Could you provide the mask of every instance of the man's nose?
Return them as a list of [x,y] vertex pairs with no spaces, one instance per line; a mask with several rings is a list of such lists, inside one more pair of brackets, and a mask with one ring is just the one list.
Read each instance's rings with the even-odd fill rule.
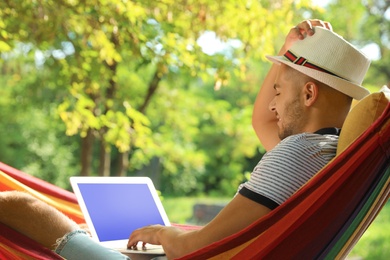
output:
[[270,103],[268,108],[269,108],[270,111],[273,112],[275,111],[275,104],[276,106],[275,97]]

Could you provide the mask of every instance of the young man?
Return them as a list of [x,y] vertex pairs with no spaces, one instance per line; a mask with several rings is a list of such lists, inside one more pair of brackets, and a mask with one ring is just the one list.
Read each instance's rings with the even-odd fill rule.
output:
[[361,99],[369,93],[361,84],[370,62],[362,53],[332,31],[329,23],[316,20],[310,20],[301,23],[289,31],[279,56],[267,58],[275,63],[268,74],[262,86],[255,103],[252,122],[256,133],[268,152],[263,157],[252,173],[249,181],[240,187],[238,193],[232,200],[208,225],[197,231],[185,232],[171,227],[151,226],[137,230],[131,234],[128,244],[129,248],[139,241],[162,245],[168,257],[178,257],[214,242],[243,229],[281,204],[287,199],[335,156],[339,131],[350,109],[352,98]]
[[[186,232],[174,227],[150,226],[137,230],[130,235],[128,247],[134,247],[138,241],[153,244],[162,244],[169,259],[179,257],[239,231],[268,213],[286,200],[310,178],[334,157],[336,151],[338,130],[342,125],[350,108],[352,98],[360,99],[369,93],[360,85],[369,66],[369,60],[355,48],[332,31],[329,23],[316,20],[307,20],[291,29],[280,52],[282,56],[268,57],[274,63],[263,84],[255,103],[253,117],[253,127],[268,152],[263,157],[252,173],[250,180],[239,187],[237,194],[225,208],[208,224],[199,230]],[[56,240],[66,235],[55,252],[68,259],[92,258],[97,259],[122,259],[124,256],[101,247],[94,243],[74,224],[60,213],[40,202],[20,193],[11,192],[0,194],[0,221],[23,233],[47,247],[54,249]],[[51,233],[41,232],[50,229]]]

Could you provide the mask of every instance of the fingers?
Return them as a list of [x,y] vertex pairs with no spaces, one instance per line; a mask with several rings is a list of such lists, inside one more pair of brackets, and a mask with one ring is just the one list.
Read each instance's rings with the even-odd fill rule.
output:
[[143,243],[142,249],[144,250],[146,243],[153,244],[160,244],[160,241],[157,235],[157,233],[164,227],[160,225],[150,225],[152,226],[147,226],[142,228],[136,229],[138,230],[133,231],[129,238],[127,245],[128,249],[137,249],[137,245],[141,240]]
[[328,22],[317,19],[312,19],[310,20],[305,20],[301,22],[294,27],[290,30],[286,37],[285,42],[280,51],[279,54],[284,54],[294,43],[295,42],[299,40],[303,40],[306,36],[311,36],[315,33],[314,28],[316,26],[327,28],[328,30],[332,30],[332,25]]
[[[128,243],[127,248],[133,250],[138,250],[138,242],[134,243],[136,244],[132,244]],[[142,242],[142,248],[141,246],[142,251],[146,251],[147,250],[146,243],[144,242]]]
[[130,249],[137,250],[137,245],[140,240],[138,239],[136,233],[137,235],[137,230],[133,232],[130,236],[127,244],[127,248]]
[[129,239],[127,244],[127,248],[130,249],[137,250],[137,245],[139,241],[137,238],[135,238],[133,234],[132,234]]
[[307,20],[303,21],[297,25],[294,29],[299,39],[303,39],[307,36],[306,35],[312,36],[314,33],[314,26],[323,27],[329,30],[332,30],[332,27],[330,23],[328,22],[317,19],[310,19],[312,20]]
[[313,19],[311,20],[307,20],[302,22],[304,27],[312,29],[315,26],[323,27],[329,29],[327,30],[332,30],[332,27],[330,23],[326,21],[324,21],[317,19]]

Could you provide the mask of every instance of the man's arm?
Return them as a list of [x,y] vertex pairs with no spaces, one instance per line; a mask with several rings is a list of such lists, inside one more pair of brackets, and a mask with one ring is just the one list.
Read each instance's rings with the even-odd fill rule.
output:
[[[269,106],[275,95],[274,84],[278,71],[278,65],[273,64],[264,81],[257,96],[254,106],[252,117],[252,125],[260,141],[266,150],[268,151],[277,145],[280,141],[278,134],[277,120],[274,113],[269,110]],[[302,22],[295,27],[291,29],[286,37],[285,42],[277,55],[283,55],[291,46],[295,41],[304,39],[308,35],[310,36],[314,34],[313,27],[316,26],[321,26],[332,30],[330,23],[317,20],[308,20]]]
[[252,117],[252,125],[261,143],[267,151],[271,150],[274,147],[280,142],[280,137],[279,139],[278,132],[277,119],[275,114],[269,110],[269,104],[273,99],[275,95],[275,91],[273,87],[278,71],[278,65],[273,64],[264,80],[256,99],[253,110]]
[[79,229],[78,225],[71,220],[66,216],[54,208],[39,200],[25,192],[13,191],[0,192],[0,222],[12,228],[36,241],[49,249],[54,250],[57,240],[72,231]]
[[179,257],[201,248],[237,232],[243,229],[258,219],[270,212],[270,209],[247,198],[239,194],[237,194],[223,210],[209,223],[200,230],[186,232],[174,227],[152,226],[142,228],[133,232],[130,237],[128,245],[131,246],[141,241],[153,244],[161,244],[163,247],[169,259]]

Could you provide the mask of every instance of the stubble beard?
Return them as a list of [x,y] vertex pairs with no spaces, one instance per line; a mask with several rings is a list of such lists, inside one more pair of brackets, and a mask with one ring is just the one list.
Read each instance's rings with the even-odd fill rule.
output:
[[298,97],[289,104],[285,106],[285,109],[283,119],[283,123],[281,127],[279,127],[279,138],[282,140],[289,136],[297,134],[302,133],[303,119],[304,119],[303,115],[304,115],[302,106]]

